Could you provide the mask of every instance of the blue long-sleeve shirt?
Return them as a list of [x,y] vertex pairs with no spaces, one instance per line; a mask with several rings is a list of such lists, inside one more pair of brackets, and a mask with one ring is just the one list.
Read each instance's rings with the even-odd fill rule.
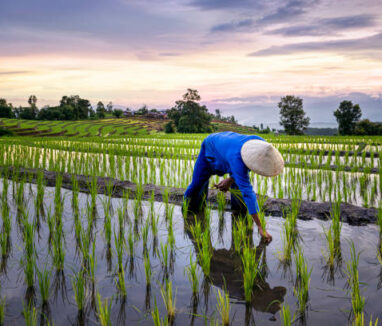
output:
[[244,135],[232,132],[222,132],[209,135],[204,141],[206,159],[211,170],[212,174],[216,174],[221,176],[227,173],[231,175],[241,192],[245,203],[250,214],[258,213],[259,209],[258,202],[249,178],[249,170],[246,166],[241,157],[241,149],[244,143],[249,140],[256,139],[266,141],[262,138],[255,135]]

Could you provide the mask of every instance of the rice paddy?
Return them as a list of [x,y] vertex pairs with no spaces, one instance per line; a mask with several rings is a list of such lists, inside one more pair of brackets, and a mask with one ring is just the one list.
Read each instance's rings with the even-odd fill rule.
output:
[[[187,213],[187,202],[180,206],[172,201],[173,188],[185,189],[191,180],[194,164],[204,135],[123,134],[117,133],[101,137],[13,137],[0,139],[0,201],[1,207],[0,324],[9,325],[123,325],[127,324],[154,325],[190,324],[195,325],[301,325],[367,325],[379,325],[382,315],[380,304],[382,297],[382,171],[381,166],[382,138],[343,137],[267,136],[283,155],[287,167],[282,175],[272,178],[264,178],[251,173],[250,177],[259,200],[261,223],[274,238],[268,246],[262,242],[251,219],[232,215],[224,193],[217,194],[216,205],[209,204],[204,212],[196,216]],[[344,204],[351,204],[377,211],[374,223],[352,226],[345,222]],[[331,212],[321,220],[303,220],[299,218],[302,201],[327,202]],[[122,196],[116,196],[112,182],[106,183],[101,192],[97,177],[107,177],[135,183],[132,189],[126,188]],[[282,216],[270,216],[265,213],[267,197],[289,201]],[[164,187],[160,199],[153,189],[147,196],[147,185]],[[57,173],[54,184],[44,176],[43,170]],[[86,185],[78,182],[76,175],[89,176]],[[219,181],[219,176],[210,179],[210,188]],[[36,174],[20,173],[24,169],[35,169]]]

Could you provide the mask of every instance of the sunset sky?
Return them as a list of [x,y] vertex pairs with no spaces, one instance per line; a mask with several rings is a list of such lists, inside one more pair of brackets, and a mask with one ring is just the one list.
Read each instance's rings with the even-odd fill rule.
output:
[[38,99],[38,106],[56,105],[63,95],[79,95],[90,100],[94,106],[100,99],[105,103],[111,101],[118,106],[136,109],[144,104],[158,108],[171,108],[188,88],[196,88],[211,112],[220,107],[224,114],[233,114],[244,124],[274,123],[278,121],[277,103],[282,95],[292,94],[304,97],[304,107],[314,124],[335,122],[333,112],[341,100],[348,99],[360,104],[365,118],[382,121],[382,0],[321,1],[303,0],[254,0],[71,0],[0,0],[0,95],[15,105],[25,105],[29,95],[34,94]]

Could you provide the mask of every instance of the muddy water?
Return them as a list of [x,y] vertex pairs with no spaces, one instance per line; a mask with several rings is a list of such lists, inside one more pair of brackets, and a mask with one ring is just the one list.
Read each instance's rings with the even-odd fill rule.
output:
[[[244,304],[240,267],[240,258],[234,254],[231,238],[232,217],[230,213],[225,213],[224,219],[219,219],[217,211],[211,212],[211,241],[213,248],[210,279],[203,281],[202,269],[198,267],[201,285],[198,300],[193,306],[190,284],[184,270],[189,263],[190,252],[195,259],[194,242],[184,223],[180,208],[175,205],[173,221],[175,244],[168,276],[176,293],[176,304],[177,312],[175,320],[176,325],[203,325],[218,317],[216,306],[216,291],[227,289],[230,295],[231,311],[230,315],[233,324],[281,325],[279,311],[280,303],[288,303],[295,312],[297,302],[293,292],[295,269],[293,265],[288,269],[280,264],[276,254],[282,250],[280,235],[283,223],[281,218],[267,217],[268,230],[274,239],[268,246],[262,245],[256,232],[252,235],[253,243],[263,264],[264,279],[255,291],[253,304],[249,307]],[[154,241],[150,230],[147,244],[153,273],[150,291],[147,291],[144,269],[142,237],[136,239],[134,260],[130,259],[127,248],[124,253],[125,273],[127,288],[127,297],[123,300],[119,295],[115,284],[117,260],[115,253],[108,259],[103,231],[104,219],[102,203],[107,197],[97,196],[97,218],[93,233],[96,246],[97,266],[95,287],[103,297],[112,299],[111,313],[113,325],[135,324],[152,325],[151,312],[156,301],[163,317],[167,313],[159,290],[165,276],[158,257],[153,252]],[[297,221],[305,257],[311,270],[310,300],[306,316],[306,325],[346,325],[351,311],[350,295],[347,291],[346,274],[339,269],[332,280],[324,267],[325,240],[322,228],[329,223],[320,221]],[[45,314],[56,325],[69,325],[78,323],[77,311],[71,281],[72,275],[81,269],[81,256],[77,251],[71,202],[72,192],[62,189],[64,208],[63,216],[66,254],[64,272],[58,275],[52,270],[52,285],[49,306],[42,308],[38,285],[36,281],[34,302],[39,312]],[[377,226],[373,225],[358,227],[343,225],[341,241],[343,263],[342,271],[350,257],[348,241],[353,240],[360,255],[359,276],[362,295],[366,297],[365,312],[368,320],[370,315],[382,319],[381,299],[382,295],[380,272],[382,267],[376,259],[377,247],[379,239]],[[26,288],[23,271],[20,261],[23,256],[23,243],[20,229],[17,223],[17,211],[10,184],[8,195],[12,218],[12,249],[4,271],[0,274],[1,296],[7,298],[5,325],[23,325],[22,307],[26,296]],[[48,241],[49,230],[44,218],[40,216],[41,226],[35,238],[36,250],[38,254],[37,267],[41,269],[45,265],[51,268],[51,258]],[[143,202],[141,221],[134,226],[133,201],[128,201],[129,223],[125,224],[124,235],[127,240],[129,228],[141,229],[149,215],[149,202]],[[154,203],[155,210],[159,217],[158,245],[167,241],[167,229],[163,203]],[[34,199],[37,190],[34,185],[26,185],[24,205],[29,213],[29,220],[33,219],[35,214]],[[86,325],[98,325],[92,303],[92,291],[89,285],[87,307],[83,320]],[[123,206],[123,199],[112,199],[112,228],[118,230],[117,209]],[[86,205],[90,198],[84,194],[79,194],[81,217],[83,221],[83,228],[87,229]],[[54,188],[46,188],[44,204],[46,212],[53,209]],[[111,247],[114,251],[114,240]]]

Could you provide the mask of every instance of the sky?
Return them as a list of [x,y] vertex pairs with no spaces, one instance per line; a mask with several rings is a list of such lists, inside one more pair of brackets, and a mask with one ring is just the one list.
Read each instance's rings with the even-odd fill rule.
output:
[[197,89],[209,110],[221,109],[224,115],[235,115],[241,123],[251,125],[260,123],[276,125],[280,117],[277,104],[282,96],[295,95],[303,98],[305,111],[310,118],[313,126],[335,125],[334,111],[342,100],[347,99],[360,104],[364,118],[382,121],[382,0],[358,0],[338,1],[316,0],[115,0],[0,0],[0,96],[17,105],[26,105],[29,95],[36,94],[39,106],[56,105],[63,95],[79,95],[90,100],[94,106],[100,100],[105,103],[112,101],[115,106],[137,109],[144,104],[154,108],[170,108],[190,88]]

